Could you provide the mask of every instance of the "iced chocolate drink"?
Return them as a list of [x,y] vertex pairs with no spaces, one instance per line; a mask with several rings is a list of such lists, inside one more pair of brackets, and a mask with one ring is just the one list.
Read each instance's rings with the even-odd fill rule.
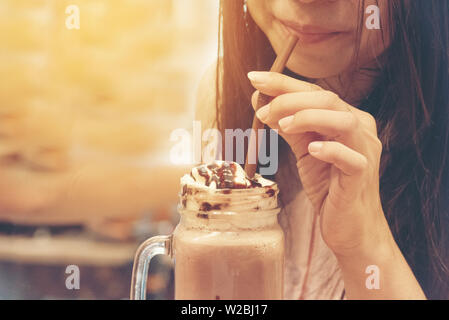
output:
[[138,248],[135,258],[131,288],[131,299],[145,299],[149,262],[154,255],[165,254],[172,256],[175,262],[175,299],[225,299],[229,300],[252,299],[283,299],[284,236],[276,218],[279,211],[277,199],[278,187],[274,182],[267,180],[256,174],[254,179],[248,179],[243,170],[237,163],[218,161],[213,163],[196,167],[182,178],[179,208],[181,219],[172,235],[154,237],[147,240]]
[[284,235],[277,221],[278,207],[277,199],[278,189],[276,184],[257,175],[252,179],[248,179],[240,166],[235,163],[217,161],[213,163],[197,167],[181,179],[182,188],[179,211],[181,215],[181,220],[173,235],[173,255],[175,259],[175,299],[283,299],[283,289]]

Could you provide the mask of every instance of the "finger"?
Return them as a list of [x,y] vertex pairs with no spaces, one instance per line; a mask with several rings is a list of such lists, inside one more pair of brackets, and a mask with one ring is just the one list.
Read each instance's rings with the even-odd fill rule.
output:
[[[313,141],[318,140],[322,138],[319,134],[313,132],[309,132],[302,134],[287,135],[281,132],[278,132],[280,136],[282,136],[290,146],[293,152],[296,156],[299,159],[308,154],[307,148],[309,143]],[[256,109],[258,101],[259,91],[255,91],[253,94],[251,99],[253,108]],[[277,121],[269,124],[268,126],[273,129],[278,129],[278,125]]]
[[262,107],[264,106],[260,105],[259,98],[260,93],[258,90],[254,92],[251,98],[251,101],[253,109],[256,111]]
[[[308,133],[297,135],[299,134],[289,135],[283,134],[282,132],[278,132],[286,141],[290,146],[292,150],[298,159],[309,153],[308,152],[307,147],[310,142],[320,139],[322,137],[318,134],[313,132],[306,132]],[[253,108],[256,110],[256,108],[258,101],[259,91],[255,91],[253,94],[251,99]],[[278,129],[278,121],[272,121],[268,126],[273,129]]]
[[308,149],[310,155],[319,160],[332,164],[343,172],[345,175],[350,176],[358,175],[366,169],[368,162],[365,156],[339,142],[333,141],[324,141],[318,142],[316,141],[309,144]]
[[252,84],[256,89],[265,94],[271,96],[277,96],[281,94],[294,92],[315,91],[322,90],[322,88],[314,84],[289,77],[285,75],[279,73],[271,72],[251,72],[247,74]]
[[290,147],[297,160],[298,161],[309,154],[308,146],[311,142],[316,141],[325,140],[325,138],[318,134],[313,132],[308,132],[303,134],[289,135],[285,135],[280,132],[281,136],[286,140]]
[[258,90],[254,92],[251,98],[251,102],[254,110],[256,110],[257,106],[257,100],[259,95],[259,91]]
[[306,109],[323,109],[337,111],[347,111],[350,106],[340,99],[337,94],[330,91],[326,91],[299,92],[283,94],[275,98],[267,105],[260,108],[256,115],[263,122],[268,124],[271,123],[276,122],[285,117]]
[[316,109],[307,109],[298,112],[295,114],[282,119],[278,122],[281,131],[287,134],[297,134],[307,132],[316,132],[324,136],[335,138],[343,138],[351,135],[355,133],[358,127],[358,120],[352,112]]

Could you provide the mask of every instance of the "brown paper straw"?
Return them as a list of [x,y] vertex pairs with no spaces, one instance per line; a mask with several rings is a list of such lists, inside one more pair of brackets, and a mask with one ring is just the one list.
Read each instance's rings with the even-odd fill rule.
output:
[[[252,127],[253,130],[249,139],[248,153],[247,153],[245,165],[245,172],[249,178],[253,178],[256,172],[257,168],[259,151],[258,130],[264,128],[264,124],[255,116],[254,117]],[[289,58],[293,51],[298,41],[297,37],[291,34],[288,39],[287,43],[283,50],[277,57],[269,71],[274,72],[282,73],[284,70]],[[259,93],[256,107],[256,111],[261,107],[268,104],[271,100],[271,97],[261,93]],[[254,164],[249,164],[249,155],[254,154],[256,155],[256,160]]]

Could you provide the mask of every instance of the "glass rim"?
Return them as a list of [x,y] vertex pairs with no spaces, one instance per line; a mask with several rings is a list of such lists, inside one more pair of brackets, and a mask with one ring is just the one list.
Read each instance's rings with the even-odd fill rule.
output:
[[217,210],[205,211],[188,209],[179,205],[178,205],[177,209],[181,216],[185,214],[190,215],[195,218],[208,220],[211,219],[230,218],[239,216],[239,217],[247,215],[248,216],[256,216],[256,218],[264,218],[278,215],[282,209],[279,205],[273,208],[261,209],[252,209],[239,211],[231,210],[230,211],[224,210]]

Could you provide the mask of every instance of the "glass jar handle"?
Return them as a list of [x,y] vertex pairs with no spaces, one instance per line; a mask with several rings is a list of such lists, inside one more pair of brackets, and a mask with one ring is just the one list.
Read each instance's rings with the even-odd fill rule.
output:
[[132,276],[130,298],[132,300],[146,300],[146,293],[149,264],[152,258],[157,255],[163,254],[171,256],[171,249],[172,235],[167,236],[158,236],[148,239],[139,246],[135,255]]

